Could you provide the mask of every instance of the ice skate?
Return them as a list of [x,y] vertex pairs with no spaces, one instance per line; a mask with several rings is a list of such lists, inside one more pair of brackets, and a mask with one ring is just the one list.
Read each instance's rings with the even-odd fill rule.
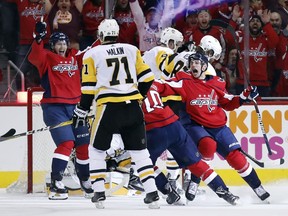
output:
[[91,181],[89,179],[86,181],[80,181],[81,188],[84,192],[84,196],[85,198],[89,198],[89,199],[93,197],[94,193],[93,189],[92,188]]
[[139,177],[130,173],[130,177],[128,185],[128,189],[136,190],[137,191],[144,192],[144,189]]
[[157,201],[159,200],[158,192],[156,191],[148,193],[147,193],[145,198],[144,199],[144,203],[149,205],[149,208],[154,209],[159,209],[160,207]]
[[171,176],[169,172],[167,176],[168,181],[170,184],[178,194],[183,194],[184,192],[179,182],[177,181],[179,177],[179,174],[178,177],[175,179],[171,179],[170,176]]
[[191,179],[186,190],[185,195],[186,198],[188,203],[188,201],[193,201],[195,199],[197,192],[199,184],[194,182]]
[[220,198],[222,198],[232,205],[236,205],[239,204],[239,197],[234,195],[230,192],[228,190],[224,190],[222,187],[218,187],[220,188],[217,188],[216,193]]
[[169,193],[168,194],[167,199],[166,197],[166,202],[171,205],[177,205],[182,206],[186,204],[181,201],[181,197],[171,186],[171,189]]
[[96,208],[100,209],[104,209],[105,208],[104,206],[104,202],[106,199],[105,192],[95,192],[93,197],[91,199],[92,203],[94,203],[96,207]]
[[51,200],[64,200],[68,199],[68,190],[61,181],[53,180],[51,180],[51,182],[49,190],[49,194],[48,198]]
[[270,194],[264,189],[262,185],[261,185],[257,188],[253,189],[257,196],[263,201],[265,201],[265,199],[268,203],[270,202],[266,200],[269,196],[270,198]]
[[183,179],[183,186],[182,187],[184,191],[186,191],[188,187],[191,180],[190,175],[191,174],[185,173]]

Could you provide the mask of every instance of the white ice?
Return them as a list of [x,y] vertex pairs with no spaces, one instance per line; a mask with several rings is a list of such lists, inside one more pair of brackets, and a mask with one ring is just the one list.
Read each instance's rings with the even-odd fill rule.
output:
[[219,198],[207,187],[200,187],[206,190],[206,194],[197,196],[194,201],[185,206],[172,206],[167,204],[164,198],[159,201],[160,209],[150,209],[143,202],[144,195],[124,196],[119,196],[107,197],[104,209],[97,209],[91,201],[80,196],[69,196],[69,200],[55,201],[48,200],[47,194],[7,194],[4,189],[0,189],[0,216],[41,216],[45,215],[50,216],[100,216],[168,216],[184,216],[188,215],[195,216],[257,216],[284,216],[288,215],[288,181],[275,183],[264,185],[265,188],[271,195],[269,199],[270,204],[260,201],[248,186],[235,187],[230,187],[230,191],[234,194],[240,196],[241,203],[236,206],[232,206],[223,200]]

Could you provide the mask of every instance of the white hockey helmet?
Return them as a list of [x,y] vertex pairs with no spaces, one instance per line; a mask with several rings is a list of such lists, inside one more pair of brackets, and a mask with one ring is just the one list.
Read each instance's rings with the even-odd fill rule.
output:
[[221,56],[222,48],[218,40],[214,37],[210,35],[205,35],[201,40],[199,46],[203,49],[207,56],[208,60],[212,59],[219,60],[220,56]]
[[180,42],[182,45],[183,40],[183,36],[181,32],[176,29],[175,29],[171,27],[166,27],[161,33],[161,35],[160,42],[164,44],[168,47],[169,41],[172,40],[174,41],[174,47],[173,51],[175,52],[177,49],[179,45]]
[[105,37],[109,36],[110,37],[118,37],[119,33],[119,26],[116,20],[114,19],[105,19],[99,24],[98,29],[98,35],[99,37],[101,42],[105,41]]

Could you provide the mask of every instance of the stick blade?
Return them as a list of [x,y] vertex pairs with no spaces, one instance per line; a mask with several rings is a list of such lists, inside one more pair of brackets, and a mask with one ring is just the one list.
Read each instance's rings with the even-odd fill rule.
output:
[[10,129],[10,130],[1,136],[2,137],[4,138],[7,137],[13,136],[16,132],[17,131],[13,128]]

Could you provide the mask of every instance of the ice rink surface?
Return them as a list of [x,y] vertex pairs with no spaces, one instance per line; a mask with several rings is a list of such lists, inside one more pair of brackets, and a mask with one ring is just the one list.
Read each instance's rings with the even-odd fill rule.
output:
[[288,181],[264,185],[265,188],[271,195],[269,199],[270,204],[264,203],[259,200],[254,193],[248,186],[234,187],[230,187],[230,191],[234,194],[240,196],[241,203],[236,206],[232,206],[216,196],[208,187],[200,187],[206,191],[205,194],[197,196],[195,200],[184,206],[172,206],[167,204],[164,198],[159,201],[160,209],[150,209],[143,202],[144,195],[120,196],[107,197],[105,204],[105,209],[97,209],[91,201],[80,196],[69,196],[68,200],[57,201],[48,199],[46,194],[7,194],[4,189],[0,189],[0,216],[40,216],[44,215],[51,216],[121,216],[179,216],[191,215],[214,216],[288,216]]

